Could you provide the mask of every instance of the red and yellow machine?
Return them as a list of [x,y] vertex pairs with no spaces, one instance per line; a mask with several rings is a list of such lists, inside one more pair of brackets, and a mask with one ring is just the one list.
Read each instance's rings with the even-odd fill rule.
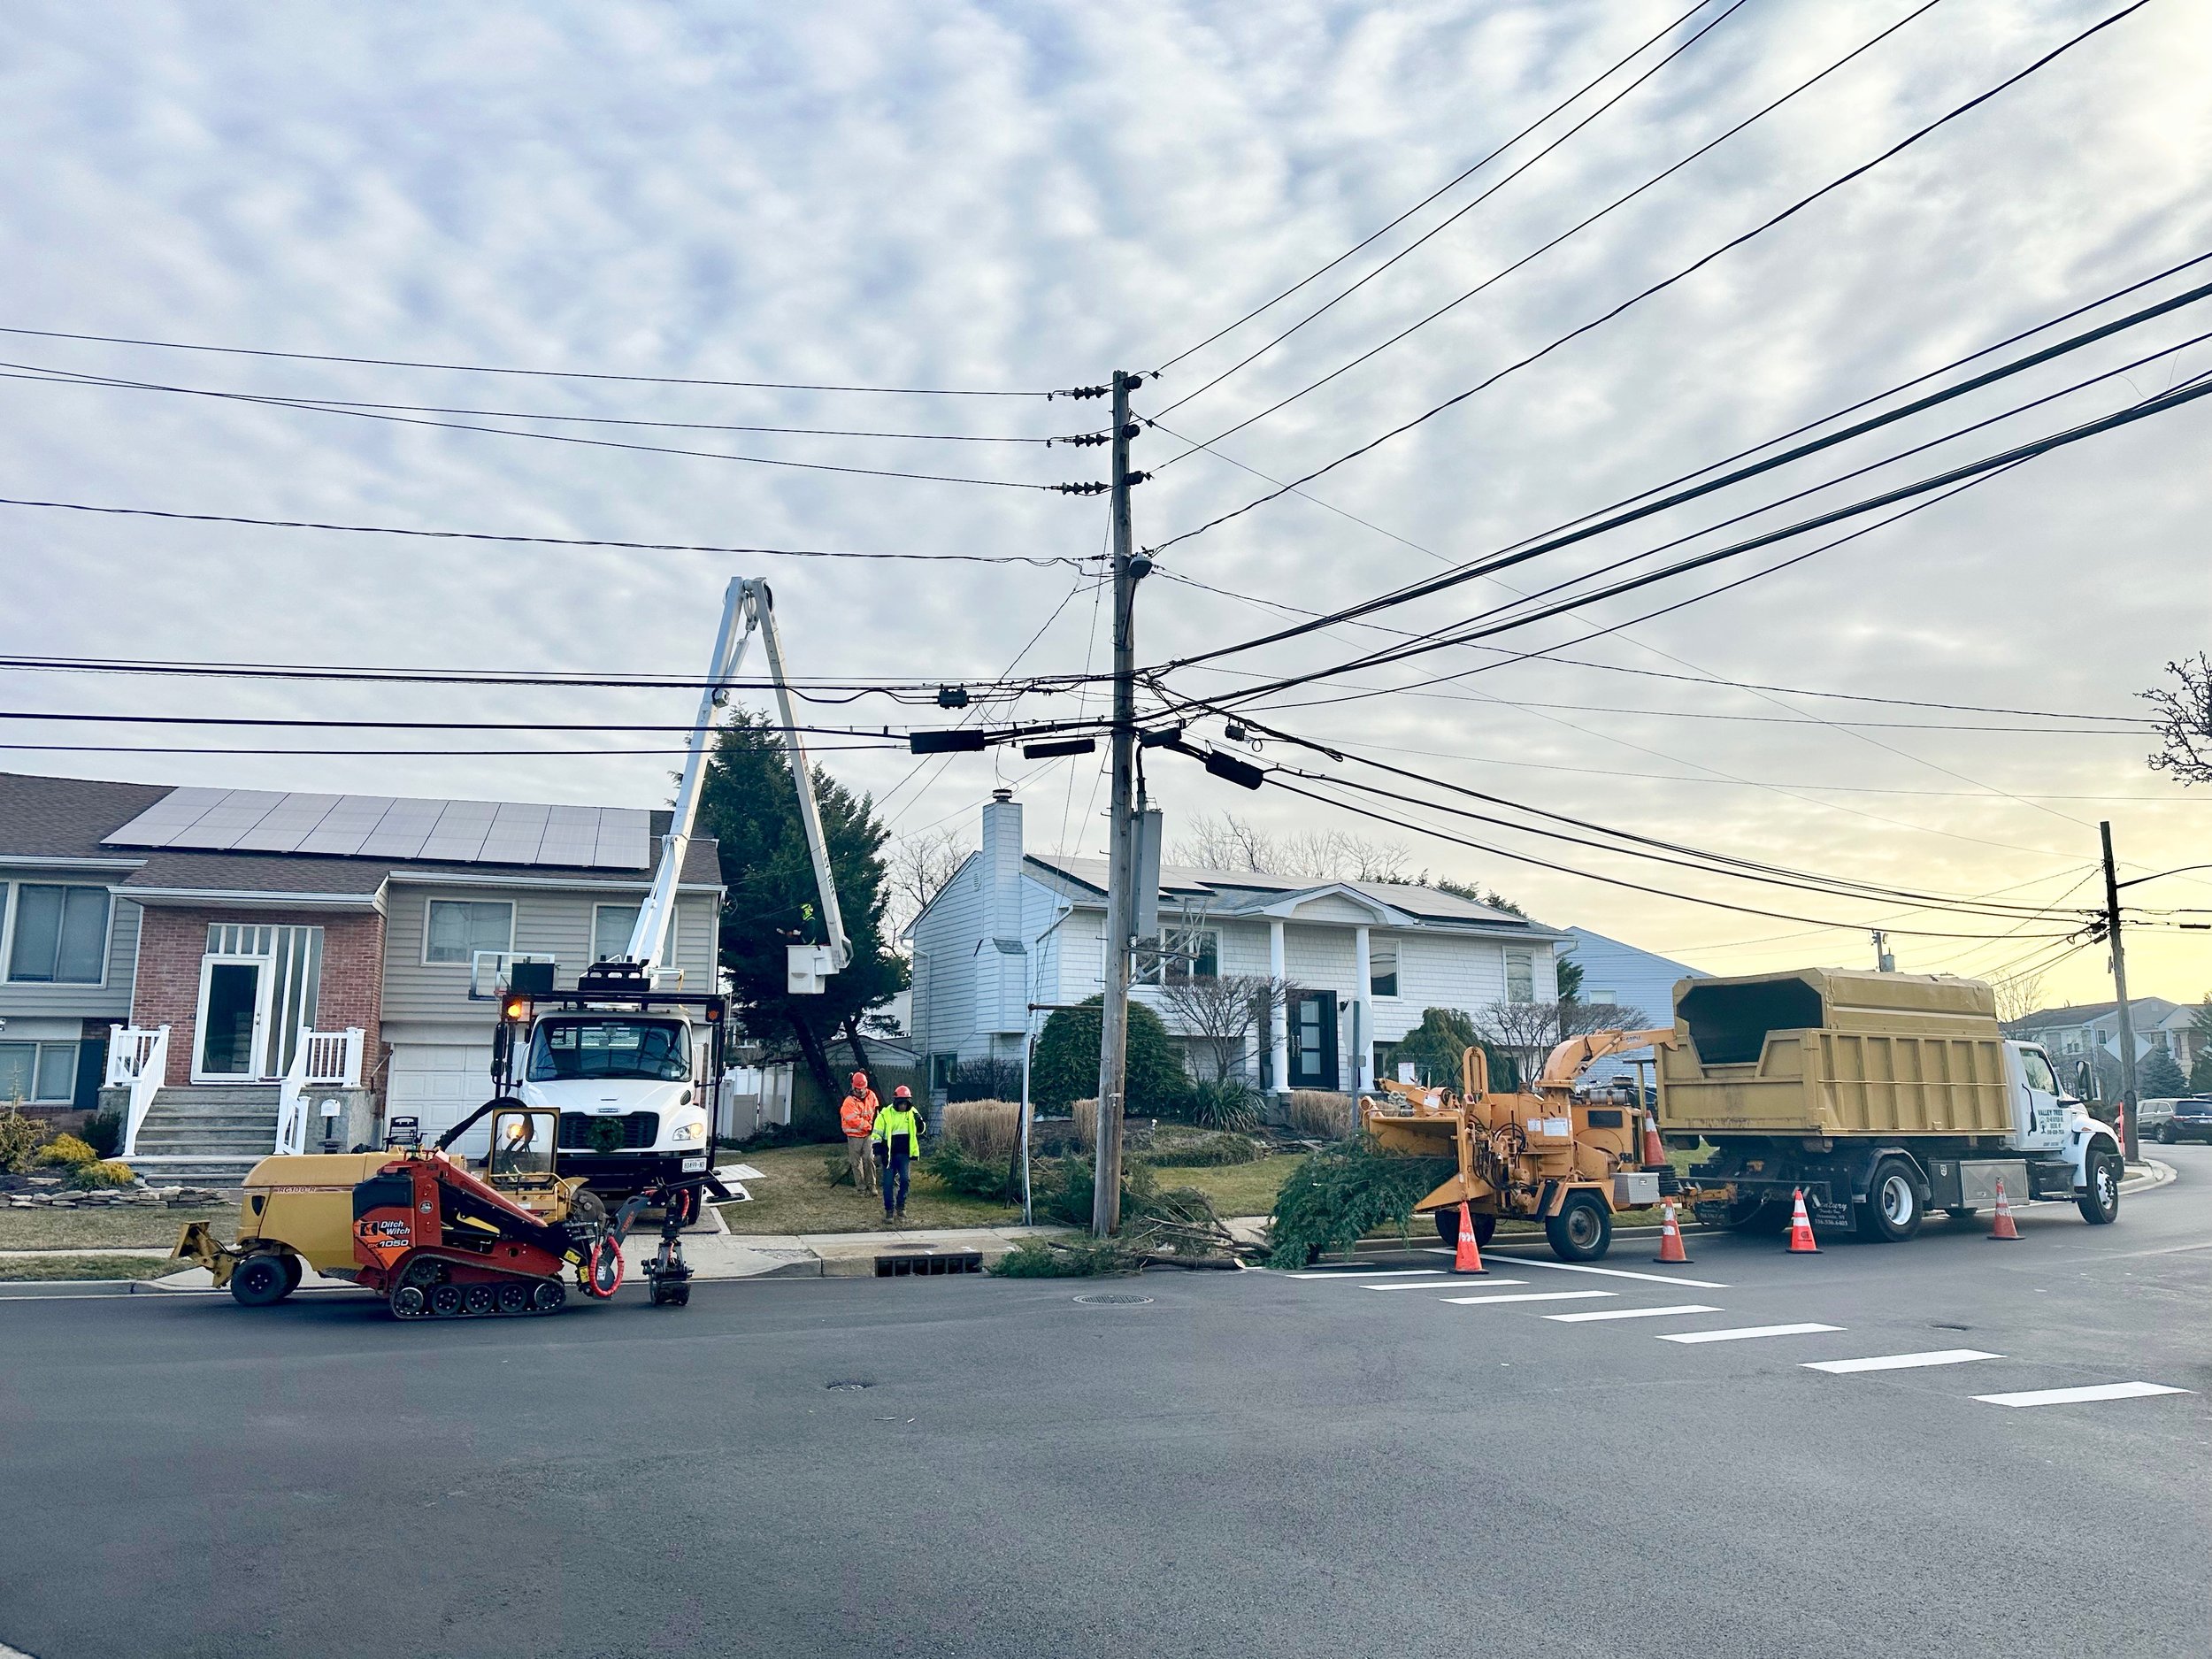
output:
[[1458,1172],[1420,1200],[1416,1210],[1432,1212],[1444,1242],[1456,1243],[1459,1203],[1467,1202],[1479,1242],[1487,1242],[1499,1217],[1542,1221],[1554,1254],[1571,1263],[1597,1260],[1609,1247],[1614,1211],[1658,1202],[1664,1165],[1658,1162],[1652,1118],[1645,1104],[1578,1100],[1574,1084],[1593,1063],[1625,1049],[1672,1045],[1675,1031],[1668,1029],[1599,1032],[1575,1038],[1553,1048],[1532,1092],[1491,1093],[1486,1056],[1479,1047],[1464,1050],[1458,1091],[1385,1082],[1387,1098],[1366,1102],[1364,1127],[1386,1151],[1455,1159]]

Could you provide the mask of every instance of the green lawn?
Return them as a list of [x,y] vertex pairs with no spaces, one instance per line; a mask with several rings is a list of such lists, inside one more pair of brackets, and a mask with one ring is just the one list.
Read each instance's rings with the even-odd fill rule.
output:
[[1300,1153],[1273,1155],[1248,1164],[1188,1168],[1172,1167],[1156,1169],[1154,1173],[1161,1188],[1193,1187],[1204,1193],[1223,1218],[1271,1214],[1280,1187],[1307,1155]]
[[[879,1199],[858,1194],[850,1185],[831,1186],[825,1164],[833,1156],[841,1170],[844,1152],[837,1146],[803,1146],[735,1156],[764,1172],[763,1180],[746,1183],[753,1202],[719,1206],[729,1230],[735,1234],[782,1234],[857,1232],[886,1228]],[[1019,1208],[949,1193],[930,1176],[926,1158],[912,1172],[905,1217],[906,1227],[958,1227],[1019,1224]]]
[[93,1256],[0,1257],[0,1282],[150,1279],[180,1271],[178,1264],[156,1256]]
[[73,1210],[0,1208],[0,1249],[42,1249],[97,1248],[153,1248],[164,1251],[173,1248],[186,1223],[206,1220],[219,1239],[228,1242],[234,1235],[238,1211],[235,1205],[204,1208],[140,1208]]

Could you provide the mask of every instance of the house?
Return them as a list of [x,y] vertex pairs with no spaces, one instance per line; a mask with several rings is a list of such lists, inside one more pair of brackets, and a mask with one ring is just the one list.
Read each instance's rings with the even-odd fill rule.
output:
[[[2118,1079],[2119,1046],[2116,1002],[2041,1009],[2006,1025],[2007,1034],[2017,1040],[2039,1043],[2058,1065],[2062,1077],[2071,1083],[2082,1060],[2093,1058],[2095,1070],[2106,1073],[2105,1088],[2113,1090]],[[2139,1064],[2154,1052],[2168,1053],[2186,1077],[2207,1042],[2195,1025],[2201,1005],[2176,1003],[2161,996],[2130,998],[2128,1008]]]
[[[1493,1002],[1550,1001],[1556,995],[1553,954],[1570,936],[1525,918],[1429,887],[1393,883],[1314,881],[1263,874],[1166,867],[1159,874],[1159,931],[1139,952],[1134,996],[1158,1010],[1172,1035],[1190,1038],[1163,991],[1165,981],[1252,976],[1282,987],[1285,1013],[1248,1038],[1241,1070],[1269,1091],[1373,1087],[1377,1070],[1431,1005],[1476,1010]],[[1023,845],[1022,807],[1003,789],[983,809],[982,844],[917,917],[905,933],[913,949],[912,1046],[927,1059],[932,1092],[941,1093],[951,1064],[989,1057],[1019,1060],[1033,1008],[1078,1003],[1102,990],[1106,959],[1106,861],[1028,853]]]
[[[232,1178],[276,1147],[374,1140],[386,1115],[414,1115],[433,1133],[482,1102],[488,1091],[495,976],[513,956],[551,958],[560,986],[600,956],[620,954],[663,851],[670,814],[642,810],[166,787],[0,773],[0,1094],[55,1114],[104,1103],[127,1109],[127,1153],[150,1177]],[[693,840],[683,874],[670,959],[692,986],[716,985],[721,885],[714,842]]]
[[[1570,941],[1560,948],[1562,956],[1580,965],[1583,976],[1578,999],[1586,1005],[1610,1004],[1632,1011],[1645,1029],[1672,1024],[1673,987],[1680,979],[1710,977],[1703,971],[1578,926],[1569,926]],[[1591,1066],[1588,1075],[1596,1079],[1631,1075],[1640,1059],[1648,1064],[1652,1052],[1647,1048],[1629,1051]]]

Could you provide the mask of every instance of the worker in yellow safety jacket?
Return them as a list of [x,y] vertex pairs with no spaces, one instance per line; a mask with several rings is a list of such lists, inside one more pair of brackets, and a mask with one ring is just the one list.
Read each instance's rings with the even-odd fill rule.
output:
[[840,1106],[841,1126],[845,1137],[849,1171],[857,1193],[872,1195],[878,1189],[875,1165],[871,1155],[872,1135],[880,1104],[864,1071],[851,1073],[849,1092]]
[[921,1119],[915,1109],[910,1089],[902,1085],[895,1089],[893,1099],[875,1115],[871,1137],[882,1164],[881,1192],[887,1221],[902,1219],[909,1183],[910,1163],[920,1155]]

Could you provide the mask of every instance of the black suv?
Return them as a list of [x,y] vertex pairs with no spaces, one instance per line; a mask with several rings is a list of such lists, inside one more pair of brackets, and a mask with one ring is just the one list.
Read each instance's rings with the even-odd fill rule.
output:
[[2185,1140],[2212,1141],[2212,1095],[2177,1099],[2174,1104],[2171,1116],[2158,1129],[2156,1138],[2162,1145]]

